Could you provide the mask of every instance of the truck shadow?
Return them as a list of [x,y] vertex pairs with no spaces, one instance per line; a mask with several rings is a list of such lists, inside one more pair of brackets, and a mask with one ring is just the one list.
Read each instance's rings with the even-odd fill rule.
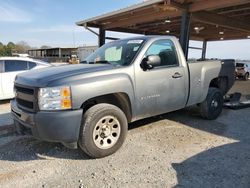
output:
[[172,113],[167,115],[166,118],[183,123],[184,125],[220,136],[236,140],[233,143],[211,148],[189,158],[178,164],[175,163],[171,165],[175,170],[177,174],[178,184],[174,187],[246,187],[250,187],[250,149],[249,151],[250,143],[250,121],[245,116],[249,113],[249,109],[234,111],[230,111],[225,109],[220,117],[214,121],[209,121],[203,120],[197,116],[197,112],[192,109],[187,110],[182,110],[177,113]]
[[250,187],[250,176],[249,178],[250,170],[250,159],[249,142],[245,142],[240,142],[221,146],[210,149],[196,155],[178,164],[173,163],[172,166],[175,170],[177,174],[178,184],[174,187],[223,187],[227,188],[232,187]]
[[250,187],[250,125],[250,120],[246,117],[250,110],[246,109],[236,111],[232,110],[224,109],[222,115],[216,120],[212,121],[201,119],[198,110],[194,106],[189,108],[166,114],[156,117],[136,122],[130,129],[135,129],[153,122],[163,120],[161,119],[166,119],[181,123],[189,127],[234,140],[232,144],[228,144],[210,148],[198,154],[191,157],[180,163],[172,163],[172,167],[176,171],[178,183],[175,187],[198,187],[196,188],[205,187]]
[[59,158],[64,159],[76,159],[85,160],[90,159],[79,150],[72,150],[67,148],[60,144],[56,143],[49,143],[34,139],[33,137],[29,136],[21,136],[17,137],[13,136],[13,140],[4,145],[0,147],[0,160],[15,161],[21,161],[40,160],[55,159]]

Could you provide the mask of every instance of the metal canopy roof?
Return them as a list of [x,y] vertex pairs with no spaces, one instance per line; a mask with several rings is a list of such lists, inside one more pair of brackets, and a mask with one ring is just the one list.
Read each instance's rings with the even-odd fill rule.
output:
[[141,34],[174,35],[180,38],[181,18],[183,11],[188,11],[191,17],[190,30],[190,39],[211,41],[216,40],[220,40],[243,39],[250,38],[250,0],[150,0],[142,3],[140,3],[123,9],[85,20],[75,23],[79,26],[101,28],[104,30]]

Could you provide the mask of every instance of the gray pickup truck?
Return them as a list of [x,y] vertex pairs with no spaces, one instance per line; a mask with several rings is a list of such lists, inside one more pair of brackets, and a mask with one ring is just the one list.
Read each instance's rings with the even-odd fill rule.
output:
[[19,74],[15,80],[15,89],[16,97],[11,103],[12,112],[18,132],[30,130],[33,136],[44,141],[59,142],[70,148],[80,147],[89,157],[98,158],[112,154],[122,146],[128,130],[128,123],[145,118],[173,111],[197,104],[200,109],[201,117],[208,119],[216,119],[222,111],[223,97],[234,83],[234,62],[212,61],[191,62],[187,63],[179,43],[175,37],[165,36],[145,36],[140,37],[114,41],[106,44],[100,48],[79,65],[68,65],[41,69]]

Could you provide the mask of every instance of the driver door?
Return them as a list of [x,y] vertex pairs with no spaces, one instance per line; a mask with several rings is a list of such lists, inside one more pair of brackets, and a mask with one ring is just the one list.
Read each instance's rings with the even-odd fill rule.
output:
[[152,116],[161,114],[183,108],[186,103],[188,91],[188,87],[186,79],[188,79],[185,69],[179,62],[175,47],[172,41],[168,39],[161,39],[152,43],[145,53],[144,58],[150,55],[157,55],[161,58],[161,63],[160,65],[149,70],[145,70],[145,71],[140,68],[136,68],[136,78],[137,118],[139,119]]

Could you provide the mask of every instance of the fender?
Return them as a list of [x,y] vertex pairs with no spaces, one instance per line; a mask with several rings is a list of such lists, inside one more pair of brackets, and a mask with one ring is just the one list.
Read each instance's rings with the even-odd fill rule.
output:
[[[109,94],[118,93],[123,93],[127,94],[131,103],[132,104],[134,104],[134,90],[133,83],[129,75],[128,75],[124,73],[117,73],[119,74],[103,75],[94,77],[86,78],[82,80],[81,79],[81,84],[75,84],[73,83],[71,87],[72,93],[72,98],[73,108],[75,109],[79,109],[83,103],[89,99],[100,96]],[[131,104],[132,112],[134,112],[133,105],[132,106]]]
[[189,64],[190,72],[190,94],[187,106],[190,106],[201,102],[205,100],[206,97],[208,92],[209,86],[212,80],[219,77],[220,71],[222,66],[220,61],[213,61],[209,62],[199,62],[191,63]]

